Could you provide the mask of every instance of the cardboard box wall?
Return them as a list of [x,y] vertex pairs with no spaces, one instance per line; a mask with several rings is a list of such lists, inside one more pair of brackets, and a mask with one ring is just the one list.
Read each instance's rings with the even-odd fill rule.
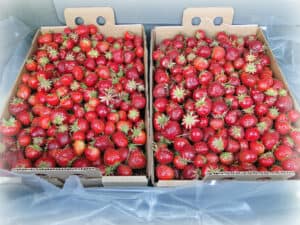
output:
[[[215,7],[210,7],[208,8],[188,8],[184,10],[182,20],[182,26],[166,26],[156,27],[152,30],[150,48],[150,70],[149,74],[150,98],[150,139],[151,143],[154,143],[154,133],[152,121],[153,117],[153,97],[152,92],[154,83],[153,78],[154,66],[152,58],[152,53],[156,46],[165,38],[173,38],[175,35],[180,33],[189,36],[193,36],[195,31],[202,28],[208,36],[213,37],[218,31],[223,31],[230,34],[235,34],[239,36],[253,35],[254,34],[264,43],[267,49],[267,53],[271,60],[271,68],[275,77],[283,81],[287,90],[288,88],[287,82],[269,46],[262,30],[258,25],[232,25],[234,10],[230,7],[219,8]],[[197,182],[201,182],[207,180],[230,180],[234,179],[239,180],[274,180],[287,179],[293,177],[296,173],[287,171],[279,172],[260,172],[251,171],[247,172],[221,172],[207,175],[202,181],[196,181]],[[155,180],[155,164],[152,150],[150,158],[152,164],[151,177],[151,182],[157,186],[174,186],[190,184],[195,181],[181,180],[159,181]],[[193,18],[197,18],[200,17],[200,24],[194,26],[192,23]],[[295,108],[299,111],[299,106],[295,98],[292,93],[290,93],[293,99]],[[223,22],[219,25],[215,25],[214,20],[221,17]]]
[[[145,110],[145,123],[147,135],[149,134],[149,113],[148,109],[149,101],[147,92],[148,88],[148,54],[146,41],[146,37],[143,25],[139,24],[129,25],[116,25],[115,23],[114,12],[112,8],[106,7],[93,7],[89,8],[66,8],[64,14],[67,26],[73,27],[76,26],[76,20],[79,16],[84,22],[84,24],[93,24],[97,25],[101,33],[102,33],[106,36],[121,37],[127,30],[143,37],[144,43],[144,63],[145,71],[144,75],[147,106]],[[80,177],[81,181],[84,186],[144,186],[148,185],[148,179],[150,176],[150,163],[148,160],[147,165],[147,173],[143,176],[102,176],[100,172],[97,168],[89,167],[91,168],[62,168],[40,169],[35,168],[23,169],[13,169],[13,172],[23,174],[37,174],[50,182],[58,186],[62,186],[66,178],[72,175],[77,175]],[[34,53],[37,48],[37,39],[40,34],[46,32],[62,32],[66,26],[54,26],[50,27],[41,27],[36,33],[32,41],[32,45],[26,57],[12,89],[3,112],[2,111],[1,118],[5,118],[9,116],[8,109],[9,101],[14,97],[18,86],[21,81],[20,75],[26,71],[24,66],[27,59]],[[147,143],[145,147],[146,155],[149,154],[150,145],[149,138],[147,138]],[[98,25],[97,20],[101,15],[105,20],[105,24],[101,25]]]

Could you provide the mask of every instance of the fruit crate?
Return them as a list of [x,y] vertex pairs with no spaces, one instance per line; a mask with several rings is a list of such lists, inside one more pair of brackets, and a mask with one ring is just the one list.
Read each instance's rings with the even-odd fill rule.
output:
[[[14,86],[10,92],[8,100],[0,118],[6,118],[9,116],[8,107],[9,103],[16,93],[18,86],[21,82],[21,74],[26,72],[25,66],[26,62],[35,51],[38,46],[37,42],[39,35],[45,32],[62,32],[67,27],[73,27],[77,25],[79,20],[83,20],[85,24],[95,24],[104,36],[120,37],[127,31],[131,32],[142,37],[143,39],[144,54],[143,61],[145,70],[144,75],[145,89],[148,90],[148,58],[146,37],[143,25],[139,24],[125,25],[116,25],[115,23],[114,12],[112,8],[108,7],[92,7],[88,8],[66,8],[64,14],[67,26],[54,26],[48,27],[44,26],[39,28],[32,41],[32,45],[21,68],[16,80]],[[25,169],[21,168],[13,169],[13,172],[21,174],[35,174],[58,186],[63,186],[64,182],[69,176],[74,175],[79,176],[81,181],[84,186],[147,186],[148,184],[150,168],[151,164],[147,160],[147,166],[145,174],[130,176],[103,176],[100,171],[100,170],[94,167],[82,168],[29,168]],[[149,117],[148,102],[148,94],[146,94],[146,105],[144,118],[145,122],[145,127],[147,135],[149,134],[149,128],[148,121]],[[150,153],[149,149],[149,138],[147,138],[147,142],[145,146],[146,157]]]
[[[154,127],[152,122],[154,113],[153,104],[154,71],[155,67],[152,57],[154,50],[159,43],[166,38],[173,38],[175,35],[180,34],[191,36],[199,29],[205,31],[208,37],[215,36],[217,32],[224,31],[229,34],[234,34],[239,36],[256,35],[260,41],[264,43],[266,49],[266,53],[270,58],[270,66],[274,76],[276,78],[283,81],[285,88],[289,89],[285,78],[269,46],[266,38],[261,27],[257,25],[232,25],[234,12],[233,8],[228,7],[224,8],[218,8],[213,7],[209,8],[188,8],[183,11],[182,26],[160,26],[153,29],[151,34],[150,55],[151,59],[149,76],[150,80],[149,82],[150,92],[150,117],[151,121],[150,126],[150,141],[154,144]],[[277,172],[258,172],[254,171],[240,172],[215,172],[209,173],[201,180],[196,181],[194,180],[158,180],[156,177],[154,167],[155,169],[154,155],[153,150],[149,158],[152,164],[151,179],[153,184],[160,187],[167,186],[175,186],[188,184],[194,182],[199,182],[207,180],[275,180],[288,179],[294,176],[294,172],[287,171]],[[295,98],[292,93],[288,93],[291,95],[295,109],[299,111],[299,106]],[[215,24],[214,20],[217,18],[222,20],[221,24]],[[196,20],[201,21],[197,25],[193,25]]]

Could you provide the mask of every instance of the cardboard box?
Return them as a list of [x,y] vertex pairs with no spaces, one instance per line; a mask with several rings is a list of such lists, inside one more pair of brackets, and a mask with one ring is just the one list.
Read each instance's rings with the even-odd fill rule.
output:
[[[181,33],[185,35],[192,36],[196,30],[201,29],[205,30],[208,36],[215,36],[216,33],[220,31],[224,31],[230,34],[235,34],[241,36],[251,35],[256,34],[261,41],[267,46],[267,53],[270,57],[271,61],[271,68],[275,77],[283,81],[287,89],[288,87],[285,77],[280,69],[263,33],[262,29],[257,25],[232,25],[234,12],[233,8],[228,7],[224,8],[217,8],[214,7],[210,8],[188,8],[183,11],[182,26],[173,26],[155,27],[152,31],[151,36],[150,57],[152,57],[152,53],[156,45],[166,38],[173,38],[176,34]],[[288,172],[283,172],[223,172],[211,174],[207,176],[202,180],[230,180],[234,179],[239,180],[264,180],[268,179],[272,180],[287,179],[295,176],[294,172]],[[157,186],[177,186],[191,183],[196,181],[181,180],[161,181],[155,180],[154,162],[153,153],[152,151],[149,160],[152,164],[151,177],[152,182]],[[154,66],[151,58],[150,71],[150,120],[151,118],[150,127],[150,140],[153,144],[154,139],[153,138],[154,133],[152,120],[153,116],[153,98],[152,94],[153,84],[153,76]],[[202,20],[199,25],[192,25],[192,19],[198,17]],[[219,25],[214,25],[214,19],[220,17],[223,19],[223,23]],[[295,99],[295,97],[290,93],[294,101],[294,105],[297,110],[299,110],[299,106]],[[195,182],[201,182],[200,180]]]
[[[78,175],[80,178],[84,186],[144,186],[148,185],[148,181],[151,162],[147,162],[147,171],[145,175],[141,176],[127,176],[123,177],[119,176],[102,176],[99,170],[95,168],[64,168],[42,169],[31,168],[29,169],[13,169],[13,172],[24,174],[36,174],[56,185],[62,186],[66,178],[72,175]],[[143,37],[144,43],[144,60],[145,72],[144,77],[146,90],[148,90],[148,56],[145,31],[143,25],[139,24],[129,25],[115,25],[114,12],[112,8],[106,7],[94,7],[92,8],[69,8],[65,9],[64,13],[67,26],[73,27],[76,26],[76,20],[79,16],[83,20],[85,24],[94,24],[98,26],[101,33],[102,33],[106,36],[111,36],[118,37],[122,36],[127,30]],[[34,52],[37,48],[37,38],[41,33],[50,31],[59,32],[63,31],[66,26],[57,26],[53,27],[41,27],[36,33],[33,39],[32,44],[13,87],[11,91],[5,108],[0,117],[5,119],[8,115],[7,107],[10,100],[14,97],[20,82],[20,75],[26,71],[24,66],[26,61]],[[148,103],[149,103],[147,91],[146,93],[147,106],[145,112],[145,121],[147,136],[149,133],[149,118]],[[105,25],[97,25],[97,17],[102,16],[105,20]],[[150,153],[149,149],[150,143],[149,138],[145,147],[146,155]]]

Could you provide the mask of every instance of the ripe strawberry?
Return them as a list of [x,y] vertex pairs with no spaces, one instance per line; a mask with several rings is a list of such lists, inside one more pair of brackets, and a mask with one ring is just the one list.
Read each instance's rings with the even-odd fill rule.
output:
[[197,168],[193,167],[195,166],[190,164],[188,165],[184,168],[182,172],[182,176],[183,178],[188,180],[197,179],[201,176],[201,171],[196,169]]
[[132,143],[138,145],[145,145],[146,143],[147,138],[146,135],[145,131],[141,130],[143,129],[137,128],[133,128],[132,133],[131,139],[132,137]]
[[283,161],[282,162],[281,164],[283,169],[289,171],[295,171],[295,172],[299,170],[299,166],[298,162],[294,159],[287,159]]
[[225,89],[223,85],[221,83],[217,82],[212,82],[208,87],[207,91],[209,96],[212,97],[220,97],[224,95],[225,93]]
[[274,154],[277,160],[282,161],[291,157],[293,153],[292,149],[286,145],[280,145],[275,149]]
[[245,163],[253,163],[257,160],[257,156],[255,152],[247,149],[242,150],[239,154],[239,158],[240,162]]
[[290,110],[288,113],[288,117],[291,122],[293,123],[297,122],[300,118],[300,113],[298,111],[294,110]]
[[268,131],[263,134],[261,139],[266,149],[270,150],[277,144],[279,140],[279,136],[278,132],[274,131],[275,130],[272,130]]
[[63,149],[57,149],[55,155],[54,155],[55,157],[54,158],[56,162],[59,166],[64,167],[71,166],[73,159],[74,161],[75,156],[71,148],[67,148]]
[[258,129],[259,128],[253,127],[249,127],[251,128],[247,128],[245,131],[245,139],[248,141],[257,141],[260,137],[260,133]]
[[170,180],[174,179],[175,175],[174,170],[170,167],[166,165],[157,165],[156,168],[156,176],[158,179],[159,180]]
[[212,50],[212,54],[211,55],[212,59],[218,60],[222,60],[225,56],[226,53],[224,48],[223,48],[219,46],[215,46]]
[[128,158],[127,162],[129,167],[131,167],[133,169],[142,169],[146,167],[146,158],[144,154],[141,150],[137,149],[136,149],[132,151],[131,151]]
[[169,121],[165,126],[162,131],[162,135],[166,138],[170,140],[174,140],[175,138],[176,137],[181,134],[181,128],[178,122],[174,121]]
[[128,165],[120,164],[117,169],[117,175],[122,176],[131,176],[133,174],[132,170]]
[[100,155],[100,150],[98,148],[88,145],[84,150],[85,157],[90,161],[95,161],[99,159]]
[[104,161],[105,165],[112,166],[118,165],[121,161],[121,159],[120,152],[112,148],[108,148],[104,153]]
[[257,118],[252,114],[244,114],[240,119],[239,121],[240,125],[244,127],[245,128],[247,128],[255,126],[257,123]]
[[34,166],[37,168],[52,168],[56,167],[56,163],[54,159],[51,157],[44,156],[35,161]]
[[88,159],[82,158],[78,158],[72,163],[72,167],[77,168],[81,168],[90,167],[91,165],[90,161],[86,160]]
[[292,139],[297,146],[300,146],[300,131],[296,129],[295,129],[291,131],[290,135]]
[[266,153],[265,153],[259,156],[258,162],[260,166],[267,167],[269,167],[273,165],[275,161],[275,158],[272,152],[268,152]]
[[160,148],[156,149],[154,156],[157,162],[161,164],[168,164],[172,162],[174,157],[174,156],[173,152],[168,149],[169,148],[163,147],[158,147]]
[[118,131],[116,132],[112,135],[112,139],[114,143],[117,147],[127,147],[128,145],[128,140],[127,136],[122,132]]
[[212,106],[212,102],[210,98],[204,97],[196,101],[195,106],[196,108],[195,109],[198,115],[201,116],[207,116],[211,111]]
[[180,169],[181,170],[185,168],[185,167],[188,163],[188,161],[184,159],[180,156],[179,155],[175,155],[173,161],[174,166],[176,169]]

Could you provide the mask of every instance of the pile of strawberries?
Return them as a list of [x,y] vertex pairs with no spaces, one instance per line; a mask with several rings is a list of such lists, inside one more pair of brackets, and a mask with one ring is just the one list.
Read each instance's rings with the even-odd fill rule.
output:
[[218,32],[214,38],[207,37],[206,33],[198,29],[193,36],[189,37],[179,34],[171,39],[164,39],[155,49],[152,56],[155,67],[154,75],[153,102],[154,111],[153,120],[155,145],[156,177],[161,180],[174,179],[198,179],[204,177],[208,172],[227,171],[291,171],[300,172],[300,132],[295,126],[300,117],[300,113],[293,109],[293,102],[283,82],[275,78],[270,66],[270,59],[266,53],[266,49],[263,43],[254,35],[240,37],[222,32]]
[[1,160],[0,167],[9,169],[19,167],[23,168],[34,167],[42,168],[61,167],[97,167],[106,175],[128,175],[145,173],[146,159],[144,151],[147,138],[145,130],[144,117],[146,104],[143,60],[144,54],[143,41],[142,37],[126,31],[123,37],[106,37],[98,31],[96,25],[80,25],[73,29],[67,27],[62,32],[41,34],[38,38],[38,48],[25,64],[26,72],[21,75],[16,94],[9,104],[8,109],[10,115],[0,122],[1,147]]

